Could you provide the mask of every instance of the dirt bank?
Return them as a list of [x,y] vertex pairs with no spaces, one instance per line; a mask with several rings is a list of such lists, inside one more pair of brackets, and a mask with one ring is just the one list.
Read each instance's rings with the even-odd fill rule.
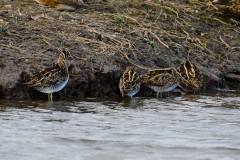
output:
[[[24,77],[20,75],[24,71],[30,73],[52,64],[58,56],[56,53],[56,47],[67,47],[76,59],[68,62],[71,72],[71,78],[66,88],[60,92],[55,94],[55,98],[102,97],[115,97],[120,96],[118,86],[119,77],[126,65],[131,65],[129,59],[135,64],[149,68],[170,67],[176,67],[182,62],[188,59],[196,64],[202,72],[204,76],[204,86],[200,92],[207,92],[216,90],[216,88],[222,88],[239,89],[240,57],[240,22],[233,17],[221,13],[207,3],[193,0],[186,3],[186,0],[166,1],[162,2],[156,1],[143,1],[127,0],[123,1],[111,0],[96,3],[92,2],[86,7],[80,7],[74,12],[59,12],[52,8],[40,6],[34,2],[29,0],[22,1],[16,0],[6,0],[0,2],[0,97],[12,99],[46,99],[47,95],[38,92],[28,88],[22,84]],[[150,90],[143,86],[139,95],[150,95]],[[140,67],[138,72],[145,72]]]

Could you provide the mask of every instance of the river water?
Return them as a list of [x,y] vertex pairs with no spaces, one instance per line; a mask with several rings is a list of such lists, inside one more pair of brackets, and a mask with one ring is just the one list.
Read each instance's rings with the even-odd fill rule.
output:
[[53,102],[41,101],[0,101],[0,159],[3,160],[115,160],[223,160],[240,160],[240,94],[232,93],[227,94],[207,95],[188,95],[177,97],[172,97],[159,99],[151,98],[136,98],[120,100],[108,99],[84,99],[77,101],[57,101]]

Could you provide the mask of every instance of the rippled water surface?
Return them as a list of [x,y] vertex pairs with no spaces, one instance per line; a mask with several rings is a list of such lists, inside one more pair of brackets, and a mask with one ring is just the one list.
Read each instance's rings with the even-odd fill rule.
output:
[[230,93],[226,95],[204,96],[195,95],[191,96],[173,97],[163,99],[147,98],[134,98],[129,100],[87,99],[76,101],[58,101],[54,102],[38,101],[0,101],[0,159],[5,160],[118,160],[213,160],[236,160],[240,159],[240,99],[239,94],[232,94]]

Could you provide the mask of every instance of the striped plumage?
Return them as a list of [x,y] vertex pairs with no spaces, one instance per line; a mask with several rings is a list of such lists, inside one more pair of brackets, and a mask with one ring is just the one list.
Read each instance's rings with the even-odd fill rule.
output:
[[30,81],[26,83],[28,86],[33,88],[43,93],[47,93],[48,95],[49,100],[53,101],[52,100],[52,93],[57,92],[64,88],[66,85],[69,79],[68,67],[67,66],[66,58],[70,57],[70,55],[68,51],[66,50],[62,50],[56,63],[54,63],[53,67],[47,68],[42,71],[36,73],[32,76]]
[[238,15],[238,19],[240,15],[240,0],[232,0],[229,5],[228,8],[229,11],[234,14]]
[[157,93],[157,98],[159,95],[160,92],[162,98],[162,92],[167,92],[171,91],[178,86],[179,82],[179,75],[176,69],[177,68],[159,68],[161,69],[157,69],[149,70],[147,74],[141,75],[141,82],[146,85]]
[[119,84],[119,88],[122,95],[123,96],[127,96],[131,97],[133,96],[139,91],[141,83],[140,82],[140,78],[137,72],[136,73],[133,66],[127,66],[123,74],[120,79]]
[[222,10],[227,13],[234,15],[239,18],[240,14],[240,0],[213,0],[213,3],[218,4],[226,5],[223,7],[224,6],[218,8],[221,10]]
[[180,64],[180,65],[177,70],[180,74],[181,77],[179,85],[182,89],[187,90],[199,90],[202,86],[203,81],[203,77],[201,73],[194,63],[192,63],[189,61],[185,61],[184,63]]

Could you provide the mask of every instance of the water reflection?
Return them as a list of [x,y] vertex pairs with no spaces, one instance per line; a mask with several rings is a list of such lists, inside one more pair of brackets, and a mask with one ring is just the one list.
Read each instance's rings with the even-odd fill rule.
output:
[[171,160],[192,159],[238,159],[240,155],[240,119],[240,101],[239,94],[227,93],[220,93],[216,95],[185,95],[177,97],[170,97],[161,99],[137,97],[130,99],[85,99],[73,101],[56,101],[52,102],[42,101],[0,101],[0,155],[1,159],[15,159],[34,160],[50,159],[54,160],[75,159],[98,159],[137,159],[141,160],[150,159],[154,160],[165,159]]
[[132,109],[143,107],[143,100],[140,99],[142,98],[132,97],[134,98],[125,97],[127,98],[123,98],[120,104],[121,106],[129,108],[134,108]]

